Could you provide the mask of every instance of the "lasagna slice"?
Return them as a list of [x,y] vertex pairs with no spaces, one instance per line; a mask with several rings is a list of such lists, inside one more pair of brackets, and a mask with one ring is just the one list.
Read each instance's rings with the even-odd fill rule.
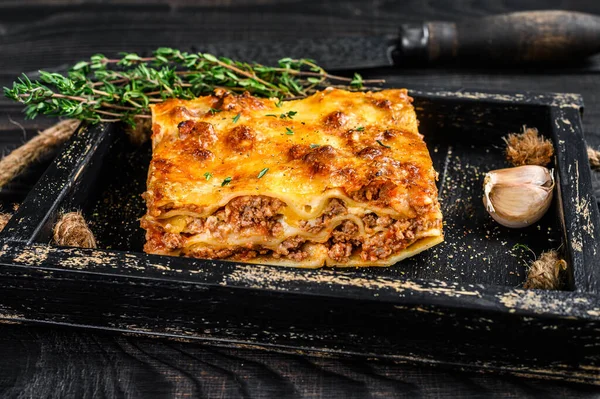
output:
[[169,100],[153,106],[152,160],[149,169],[145,199],[148,210],[141,223],[147,232],[145,249],[148,253],[304,267],[337,266],[389,266],[443,241],[442,220],[435,182],[436,173],[422,136],[418,132],[416,115],[406,90],[387,90],[367,93],[328,89],[301,100],[280,102],[276,99],[260,99],[247,94],[237,95],[222,91],[193,100]]

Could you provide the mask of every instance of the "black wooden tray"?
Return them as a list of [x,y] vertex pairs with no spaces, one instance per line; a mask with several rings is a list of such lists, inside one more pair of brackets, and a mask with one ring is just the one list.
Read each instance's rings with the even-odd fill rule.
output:
[[[303,350],[364,355],[430,363],[600,383],[600,285],[598,213],[593,194],[581,126],[582,101],[577,94],[496,93],[411,90],[421,127],[440,177],[439,190],[445,221],[445,243],[389,268],[356,268],[307,270],[142,254],[144,235],[138,223],[146,208],[141,198],[151,155],[149,143],[139,149],[129,144],[120,126],[112,124],[81,128],[59,154],[0,235],[0,320],[73,326],[212,341],[221,345],[254,345],[282,350]],[[501,136],[521,130],[523,125],[533,126],[552,139],[557,150],[554,165],[558,190],[551,211],[538,223],[521,231],[499,227],[486,213],[481,201],[483,177],[488,170],[506,167]],[[563,291],[521,290],[527,268],[533,257],[524,245],[537,254],[557,247],[570,266]],[[61,211],[82,210],[96,236],[100,250],[50,246],[52,227]]]

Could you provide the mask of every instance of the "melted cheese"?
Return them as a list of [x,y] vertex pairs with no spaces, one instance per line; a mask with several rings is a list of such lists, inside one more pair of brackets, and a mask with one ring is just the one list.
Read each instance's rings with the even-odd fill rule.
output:
[[[370,212],[400,220],[421,219],[433,226],[427,231],[421,231],[418,238],[433,237],[442,240],[441,217],[435,183],[436,174],[425,144],[417,128],[418,124],[411,100],[405,89],[363,93],[328,89],[301,100],[285,101],[280,105],[277,99],[259,99],[248,95],[236,96],[223,92],[193,100],[169,100],[153,106],[153,156],[148,175],[146,198],[148,213],[144,218],[146,225],[168,234],[179,234],[187,228],[185,215],[203,220],[223,208],[234,198],[260,195],[279,199],[286,204],[279,217],[284,232],[274,237],[250,231],[243,234],[236,230],[217,236],[203,232],[184,238],[181,246],[188,249],[200,245],[222,248],[259,245],[271,249],[293,235],[307,237],[312,244],[305,248],[311,255],[311,261],[296,262],[295,265],[337,264],[317,246],[329,239],[334,228],[345,220],[350,220],[358,226],[361,235],[366,234],[360,218]],[[318,219],[333,198],[341,199],[348,209],[348,215],[329,222],[326,228],[317,235],[302,230],[301,224]],[[361,261],[352,255],[352,265],[384,264],[399,259],[400,253],[378,262]],[[176,254],[181,253],[179,249],[159,249],[153,244],[147,248],[150,252]],[[266,263],[289,264],[287,260]],[[157,233],[147,226],[150,235]]]

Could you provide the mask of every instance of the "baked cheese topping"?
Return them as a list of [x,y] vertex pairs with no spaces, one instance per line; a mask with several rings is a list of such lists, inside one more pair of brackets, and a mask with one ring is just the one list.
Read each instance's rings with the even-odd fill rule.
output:
[[327,89],[304,99],[280,102],[276,99],[259,99],[246,94],[234,95],[223,91],[193,100],[169,100],[153,106],[153,153],[145,196],[148,211],[141,224],[147,231],[146,251],[152,253],[241,260],[255,262],[301,266],[344,265],[353,266],[388,265],[442,241],[441,216],[435,183],[436,174],[424,141],[418,132],[416,115],[406,90],[387,90],[371,93]]

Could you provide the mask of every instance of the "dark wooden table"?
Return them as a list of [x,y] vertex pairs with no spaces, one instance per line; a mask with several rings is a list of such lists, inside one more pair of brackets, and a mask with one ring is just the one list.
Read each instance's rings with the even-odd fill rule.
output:
[[[3,324],[0,328],[0,397],[165,397],[169,396],[240,397],[328,397],[513,396],[579,397],[600,396],[600,390],[596,387],[504,375],[467,372],[444,367],[359,358],[336,358],[305,354],[284,354],[249,348],[225,348],[196,343],[59,328]],[[34,1],[3,1],[0,8],[0,83],[7,86],[20,73],[72,63],[99,51],[108,55],[121,51],[147,51],[159,46],[186,47],[229,40],[348,36],[395,33],[400,22],[439,19],[450,20],[518,10],[559,8],[600,14],[600,3],[591,1],[455,1],[400,2],[386,1],[351,1],[341,4],[331,0],[301,1],[251,0],[236,1],[208,0],[198,4],[190,0],[160,1],[118,0],[112,1],[38,0]],[[400,86],[549,91],[582,93],[585,103],[584,127],[588,144],[600,148],[600,75],[584,70],[463,70],[439,69],[380,69],[369,74],[385,77]],[[53,122],[50,118],[25,121],[20,113],[21,107],[2,98],[0,102],[0,150],[5,153]],[[16,181],[0,191],[0,209],[6,209],[21,201],[48,164],[47,159],[41,161]]]

